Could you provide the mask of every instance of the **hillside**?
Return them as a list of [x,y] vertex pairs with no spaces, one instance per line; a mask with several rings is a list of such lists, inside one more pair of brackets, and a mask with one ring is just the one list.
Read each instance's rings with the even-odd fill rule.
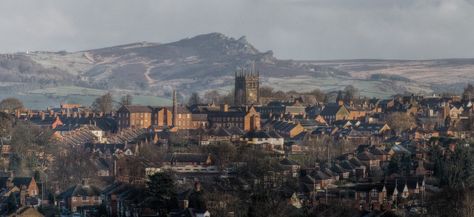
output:
[[[254,64],[261,71],[263,85],[270,85],[282,90],[310,90],[316,88],[331,91],[341,89],[350,84],[360,89],[364,95],[385,97],[393,94],[406,92],[429,93],[433,91],[459,90],[465,83],[474,81],[474,59],[418,60],[353,60],[307,61],[281,60],[274,57],[272,51],[261,52],[243,37],[236,39],[217,33],[210,33],[180,40],[172,43],[161,43],[142,42],[77,52],[38,52],[6,54],[0,56],[0,96],[11,94],[18,94],[25,97],[35,93],[45,95],[52,101],[68,101],[67,95],[94,97],[93,93],[99,93],[109,89],[118,94],[125,92],[160,97],[168,97],[173,89],[178,89],[182,95],[186,96],[195,91],[202,92],[213,89],[228,91],[232,90],[234,72],[241,67],[249,67]],[[55,91],[76,90],[69,93],[55,93]],[[47,92],[40,90],[48,88]]]

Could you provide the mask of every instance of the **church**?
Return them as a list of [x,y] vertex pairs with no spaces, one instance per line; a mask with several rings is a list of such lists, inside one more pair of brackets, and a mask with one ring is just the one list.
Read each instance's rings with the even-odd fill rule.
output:
[[237,106],[244,106],[255,105],[259,104],[260,99],[259,82],[259,72],[254,69],[250,70],[250,71],[242,69],[242,70],[235,72],[235,82],[234,105]]

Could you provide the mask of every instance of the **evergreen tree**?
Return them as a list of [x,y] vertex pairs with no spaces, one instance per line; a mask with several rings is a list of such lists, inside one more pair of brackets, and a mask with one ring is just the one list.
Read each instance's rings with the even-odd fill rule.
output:
[[160,215],[160,216],[165,215],[171,210],[177,207],[177,192],[175,184],[173,178],[169,172],[164,172],[162,173],[156,173],[153,175],[149,176],[149,180],[147,183],[147,192],[152,198],[152,202],[151,202]]

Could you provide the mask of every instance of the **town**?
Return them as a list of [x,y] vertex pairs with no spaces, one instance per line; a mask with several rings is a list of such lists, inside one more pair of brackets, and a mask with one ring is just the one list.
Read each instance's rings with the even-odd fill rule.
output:
[[462,94],[439,93],[431,95],[403,94],[384,99],[363,97],[352,85],[330,94],[317,89],[307,92],[281,91],[276,87],[262,86],[258,69],[236,70],[234,90],[229,95],[214,91],[203,94],[194,93],[184,99],[176,89],[172,94],[173,106],[158,107],[134,104],[132,95],[123,96],[117,104],[110,93],[97,98],[93,105],[62,104],[55,108],[32,110],[24,107],[18,99],[7,98],[0,102],[1,172],[0,216],[170,216],[174,217],[301,216],[473,216],[473,175],[474,158],[471,138],[474,128],[473,85],[468,85]]

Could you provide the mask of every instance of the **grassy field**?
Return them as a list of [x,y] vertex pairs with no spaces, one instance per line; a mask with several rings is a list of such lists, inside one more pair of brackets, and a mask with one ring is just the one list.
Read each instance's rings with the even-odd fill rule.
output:
[[[20,99],[26,107],[33,109],[44,109],[50,107],[58,107],[62,103],[75,103],[87,106],[91,105],[97,97],[106,93],[106,91],[97,89],[86,88],[71,86],[61,86],[59,87],[40,89],[29,91],[25,93],[5,94],[0,92],[0,100],[9,97],[14,97]],[[156,96],[144,95],[133,95],[133,103],[136,104],[156,106],[167,106],[172,104],[171,99]],[[112,92],[115,101],[119,101],[120,97],[126,93]]]
[[106,91],[104,90],[88,88],[79,87],[75,86],[58,86],[60,87],[56,87],[41,89],[33,90],[28,92],[28,93],[33,94],[41,94],[59,96],[77,95],[90,96],[98,96],[106,93]]

